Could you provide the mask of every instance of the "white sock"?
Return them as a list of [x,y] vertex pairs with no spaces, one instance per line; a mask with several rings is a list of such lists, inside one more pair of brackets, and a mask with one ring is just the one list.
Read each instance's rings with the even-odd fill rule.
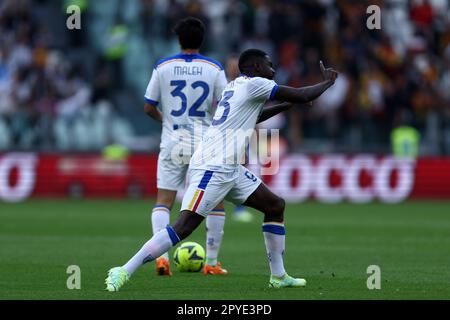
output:
[[[167,207],[163,205],[155,205],[152,211],[151,218],[152,225],[153,235],[160,231],[160,230],[165,229],[168,224],[169,226],[170,220],[170,209]],[[161,256],[168,260],[169,256],[168,251]]]
[[265,242],[266,250],[268,257],[270,269],[273,276],[280,277],[286,273],[284,267],[283,258],[285,247],[285,229],[283,223],[273,222],[262,223],[264,224],[262,228]]
[[158,257],[165,252],[175,245],[180,241],[174,230],[169,225],[164,229],[159,231],[148,241],[141,248],[123,267],[127,271],[130,276],[142,265],[148,262],[155,260],[155,257]]
[[217,263],[218,252],[219,252],[224,232],[225,214],[226,213],[222,210],[213,211],[209,213],[206,219],[206,228],[207,234],[206,243],[206,263],[214,267]]

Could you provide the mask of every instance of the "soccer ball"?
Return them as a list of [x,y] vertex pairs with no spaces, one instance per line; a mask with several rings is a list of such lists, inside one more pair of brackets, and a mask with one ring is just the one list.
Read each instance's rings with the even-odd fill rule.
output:
[[177,270],[181,272],[197,272],[201,270],[204,264],[205,260],[205,251],[203,247],[199,244],[195,242],[184,242],[175,250],[174,255],[174,260]]

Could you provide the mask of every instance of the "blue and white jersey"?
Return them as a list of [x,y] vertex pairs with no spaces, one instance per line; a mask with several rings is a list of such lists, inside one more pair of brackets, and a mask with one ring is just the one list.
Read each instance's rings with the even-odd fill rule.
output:
[[[154,68],[152,75],[145,94],[145,101],[160,108],[163,118],[163,126],[161,138],[161,151],[170,152],[174,145],[178,144],[179,136],[179,131],[183,131],[184,138],[190,135],[196,146],[201,140],[202,134],[211,123],[213,114],[212,108],[215,101],[219,100],[222,92],[227,83],[223,67],[219,62],[199,54],[188,54],[182,53],[158,61]],[[205,130],[199,130],[200,126]]]
[[190,162],[190,169],[199,169],[223,172],[228,172],[235,171],[238,166],[243,162],[246,148],[254,131],[258,119],[264,105],[267,101],[273,98],[279,86],[274,81],[259,77],[254,77],[240,76],[226,86],[224,90],[213,119],[211,125],[205,133],[201,142],[194,152]]

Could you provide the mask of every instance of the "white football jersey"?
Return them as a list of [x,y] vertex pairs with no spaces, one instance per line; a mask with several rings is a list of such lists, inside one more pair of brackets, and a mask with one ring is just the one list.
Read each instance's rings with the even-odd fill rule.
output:
[[227,172],[234,171],[244,158],[246,148],[254,131],[255,127],[263,106],[267,101],[273,98],[279,86],[274,81],[259,77],[249,77],[242,75],[230,82],[225,88],[211,124],[193,155],[190,164],[190,169],[200,169],[223,172]]
[[193,145],[187,147],[193,151],[195,146],[201,141],[202,135],[211,124],[213,113],[213,102],[219,100],[222,92],[227,83],[223,67],[219,62],[199,54],[188,54],[183,53],[157,61],[145,94],[145,101],[158,107],[162,111],[163,123],[160,148],[162,152],[166,151],[168,156],[172,148],[179,143],[181,131],[185,141]]

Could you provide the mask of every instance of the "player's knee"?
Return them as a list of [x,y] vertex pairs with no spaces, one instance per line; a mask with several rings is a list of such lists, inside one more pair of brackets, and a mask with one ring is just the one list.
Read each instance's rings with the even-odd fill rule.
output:
[[285,201],[284,199],[280,197],[277,197],[271,201],[271,206],[272,212],[276,213],[277,214],[283,214],[285,209]]
[[158,206],[159,205],[163,205],[171,209],[176,197],[176,191],[162,189],[158,189],[156,202]]
[[271,201],[268,209],[266,215],[267,222],[267,220],[278,221],[283,221],[284,217],[285,204],[285,200],[279,197],[277,197]]

